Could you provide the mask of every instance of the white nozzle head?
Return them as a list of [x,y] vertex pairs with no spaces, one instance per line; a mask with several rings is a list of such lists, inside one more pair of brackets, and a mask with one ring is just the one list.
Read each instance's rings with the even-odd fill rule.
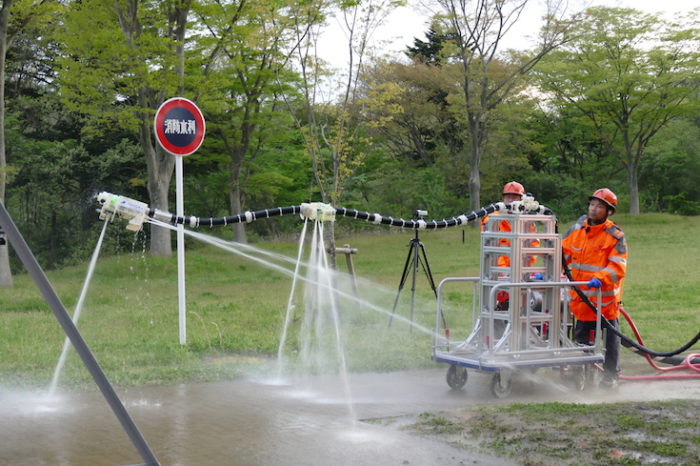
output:
[[539,202],[535,200],[533,196],[531,195],[524,195],[522,198],[522,204],[525,211],[530,212],[538,211],[540,206]]
[[148,215],[148,205],[142,202],[123,196],[115,195],[107,192],[103,192],[97,195],[97,200],[102,206],[100,212],[99,218],[103,220],[107,219],[111,219],[117,216],[122,218],[128,220],[127,229],[133,231],[140,231],[144,222]]
[[317,202],[313,203],[301,203],[300,216],[314,220],[318,220],[323,222],[328,221],[334,221],[336,212],[335,208],[328,204]]
[[103,220],[110,218],[110,219],[115,215],[119,199],[119,196],[111,193],[106,192],[102,192],[97,195],[96,200],[101,206],[99,218]]

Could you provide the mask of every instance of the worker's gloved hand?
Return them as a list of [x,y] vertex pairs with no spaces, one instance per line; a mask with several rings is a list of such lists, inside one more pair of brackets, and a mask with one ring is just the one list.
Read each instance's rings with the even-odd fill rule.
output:
[[593,288],[598,289],[602,286],[602,282],[598,279],[594,277],[595,278],[591,278],[588,284],[588,288],[592,289]]

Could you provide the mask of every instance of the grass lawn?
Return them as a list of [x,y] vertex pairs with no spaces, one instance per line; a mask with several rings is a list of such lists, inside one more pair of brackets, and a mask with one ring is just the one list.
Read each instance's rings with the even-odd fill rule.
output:
[[[446,413],[422,413],[416,422],[404,428],[421,435],[434,438],[454,446],[504,456],[523,465],[541,466],[580,465],[647,465],[652,464],[697,465],[700,460],[700,421],[697,415],[700,409],[700,400],[677,400],[668,402],[639,403],[635,402],[591,405],[568,403],[543,403],[513,404],[503,407],[488,407],[468,408]],[[385,419],[383,423],[392,422]]]
[[[139,240],[123,245],[123,253],[99,259],[82,311],[79,329],[110,379],[118,385],[137,385],[235,378],[237,371],[276,357],[292,282],[290,277],[255,262],[188,238],[187,267],[187,345],[178,344],[177,258],[156,258],[145,255]],[[690,233],[700,230],[700,217],[684,217],[661,214],[648,214],[635,217],[622,214],[615,218],[625,231],[630,250],[624,302],[649,347],[666,351],[680,346],[696,334],[700,326],[700,244]],[[430,366],[431,339],[429,332],[409,331],[399,318],[409,318],[410,278],[405,285],[390,329],[387,325],[413,231],[378,226],[363,233],[337,239],[338,245],[349,244],[360,252],[352,258],[359,281],[360,296],[370,304],[341,309],[349,325],[345,326],[349,368],[357,371],[386,370]],[[17,274],[13,289],[0,289],[0,382],[21,385],[45,385],[50,379],[65,336],[29,276]],[[447,276],[474,276],[479,274],[479,233],[470,227],[435,231],[420,232],[436,284]],[[48,272],[49,279],[69,312],[75,307],[86,273],[87,264]],[[471,294],[466,287],[446,287],[446,316],[454,336],[466,332],[470,325]],[[435,326],[435,303],[424,273],[418,270],[413,321],[429,330]],[[62,378],[62,386],[90,386],[91,380],[77,357],[72,353]],[[295,259],[297,248],[296,240],[258,243],[254,246]],[[288,342],[288,351],[298,350],[297,334],[301,320],[301,310],[296,309]],[[341,255],[338,269],[346,271],[345,260]],[[640,359],[637,355],[625,354],[624,358]],[[108,228],[112,229],[124,227],[117,223]],[[623,323],[624,333],[632,333]]]

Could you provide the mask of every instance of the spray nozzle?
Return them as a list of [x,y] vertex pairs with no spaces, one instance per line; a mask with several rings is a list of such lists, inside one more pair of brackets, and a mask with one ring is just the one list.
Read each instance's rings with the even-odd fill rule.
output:
[[538,210],[540,206],[539,202],[535,200],[533,196],[528,193],[528,194],[523,195],[521,200],[515,201],[510,203],[510,207],[511,211],[516,212],[533,212]]
[[323,222],[328,221],[335,221],[336,209],[330,205],[318,202],[313,203],[301,203],[300,216],[314,220],[318,220]]
[[102,192],[97,195],[97,202],[102,205],[99,217],[102,220],[110,219],[117,216],[129,221],[126,228],[132,231],[140,231],[144,222],[148,215],[148,205],[142,202],[123,196],[113,194],[106,192]]
[[527,194],[523,196],[521,201],[523,206],[526,211],[530,212],[538,210],[540,205],[538,201],[535,200],[534,196],[533,197],[530,193]]

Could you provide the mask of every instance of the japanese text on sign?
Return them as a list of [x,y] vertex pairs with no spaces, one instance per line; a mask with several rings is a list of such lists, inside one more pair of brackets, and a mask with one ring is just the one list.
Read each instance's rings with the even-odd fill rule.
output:
[[188,120],[166,119],[164,122],[165,129],[164,130],[165,134],[196,134],[196,124],[195,120]]

